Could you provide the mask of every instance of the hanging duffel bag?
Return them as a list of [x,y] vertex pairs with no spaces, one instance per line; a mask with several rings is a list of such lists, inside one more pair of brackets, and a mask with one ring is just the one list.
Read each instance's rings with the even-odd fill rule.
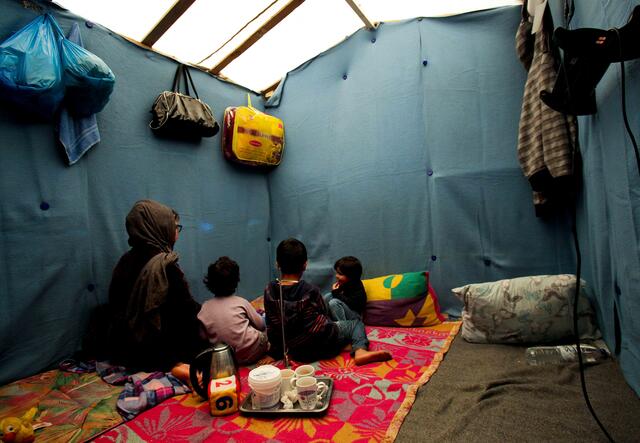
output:
[[[209,137],[216,135],[219,130],[219,126],[213,115],[211,108],[205,103],[199,99],[196,89],[187,66],[180,64],[176,70],[172,91],[164,91],[157,97],[151,109],[152,121],[148,124],[156,134],[178,138]],[[182,78],[184,81],[186,94],[179,92]],[[190,96],[189,84],[193,91],[194,97]]]

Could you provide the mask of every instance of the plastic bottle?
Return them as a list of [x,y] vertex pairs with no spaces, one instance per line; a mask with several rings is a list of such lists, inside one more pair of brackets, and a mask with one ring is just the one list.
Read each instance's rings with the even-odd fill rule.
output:
[[[560,345],[558,346],[545,346],[531,347],[526,349],[526,359],[528,364],[534,366],[558,364],[562,364],[570,362],[576,362],[578,358],[576,345]],[[609,358],[610,354],[607,350],[590,345],[580,344],[583,362],[587,364],[593,364]]]

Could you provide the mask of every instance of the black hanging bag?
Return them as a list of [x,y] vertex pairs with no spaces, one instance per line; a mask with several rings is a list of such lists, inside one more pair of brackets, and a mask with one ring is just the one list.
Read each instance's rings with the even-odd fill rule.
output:
[[[180,138],[211,137],[217,134],[219,130],[219,126],[213,115],[211,108],[205,103],[199,99],[196,89],[187,66],[179,64],[175,72],[172,91],[163,91],[156,99],[151,109],[152,117],[149,127],[158,135]],[[183,78],[186,94],[179,92],[181,80]],[[189,84],[195,97],[190,96]]]

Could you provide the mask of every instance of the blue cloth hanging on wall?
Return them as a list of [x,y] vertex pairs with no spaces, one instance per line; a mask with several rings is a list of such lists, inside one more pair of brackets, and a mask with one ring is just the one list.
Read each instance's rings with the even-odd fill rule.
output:
[[[60,113],[59,126],[59,139],[65,150],[68,160],[69,165],[76,163],[89,149],[100,141],[100,135],[95,114],[84,117],[73,117],[69,112],[67,106],[63,106]],[[80,46],[83,46],[81,34],[78,24],[74,23],[67,38]]]

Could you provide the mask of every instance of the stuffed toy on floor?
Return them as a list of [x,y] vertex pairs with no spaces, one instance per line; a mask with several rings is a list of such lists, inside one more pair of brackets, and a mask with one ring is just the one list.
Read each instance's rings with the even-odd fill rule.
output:
[[35,406],[30,409],[21,418],[13,417],[7,417],[0,420],[0,440],[5,443],[32,443],[35,439],[34,429],[32,422],[38,410]]

